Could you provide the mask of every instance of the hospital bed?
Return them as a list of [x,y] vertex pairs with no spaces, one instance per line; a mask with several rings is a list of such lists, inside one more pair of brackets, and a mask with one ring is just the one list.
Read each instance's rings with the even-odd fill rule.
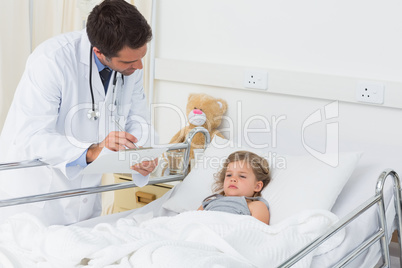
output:
[[[312,162],[310,157],[284,155],[289,160],[288,169],[298,174],[298,162],[311,174],[331,176],[338,182],[341,175],[347,177],[339,188],[339,193],[334,196],[334,204],[329,204],[331,212],[322,208],[306,206],[306,210],[292,211],[293,215],[282,215],[275,207],[287,193],[266,192],[277,199],[270,200],[272,220],[271,225],[267,227],[255,220],[242,216],[216,212],[190,211],[196,209],[195,205],[210,188],[210,182],[206,178],[215,172],[216,168],[211,168],[199,159],[189,174],[165,176],[151,179],[150,184],[184,180],[162,197],[141,208],[116,214],[103,216],[68,226],[57,226],[45,227],[27,215],[18,216],[9,223],[0,225],[0,267],[27,267],[34,262],[55,264],[59,263],[60,267],[72,267],[71,259],[87,255],[76,267],[90,266],[105,267],[107,262],[116,257],[113,267],[128,267],[134,263],[139,266],[152,264],[156,267],[190,267],[208,267],[212,264],[219,264],[223,267],[375,267],[379,263],[384,267],[390,267],[390,254],[388,248],[393,231],[397,231],[400,251],[401,211],[400,181],[396,171],[386,168],[400,165],[401,158],[380,147],[363,154],[340,154],[338,167],[349,170],[331,174],[332,170],[314,162],[311,170],[305,165]],[[136,187],[132,182],[123,183],[0,201],[0,207],[86,194]],[[200,132],[204,134],[208,145],[210,141],[208,132],[201,128],[195,128],[184,143],[172,145],[171,149],[186,149],[185,161],[189,161],[189,145],[193,136]],[[37,160],[24,163],[1,164],[0,169],[31,167],[44,164]],[[282,189],[275,182],[292,174],[271,167],[273,174],[272,184],[275,190]],[[221,154],[226,156],[229,150],[212,148],[213,143],[205,151],[203,159]],[[127,241],[125,236],[133,236],[143,242],[142,231],[155,239],[141,246],[135,241]],[[28,240],[40,241],[38,250],[21,236],[32,234]],[[89,248],[95,248],[106,241],[110,243],[94,252],[84,252]],[[266,244],[267,250],[258,247],[267,242],[258,240],[265,237],[275,242]],[[223,229],[231,229],[235,237],[227,234]],[[19,234],[3,236],[18,229]],[[62,240],[69,240],[69,244],[61,244]],[[34,233],[40,233],[43,237],[37,238]],[[293,181],[298,188],[303,185]],[[256,244],[256,249],[246,241]],[[20,247],[20,252],[16,253],[16,247]],[[230,150],[247,149],[238,147]],[[291,204],[293,210],[298,204]],[[275,152],[276,158],[281,153]],[[314,189],[319,192],[325,189]]]

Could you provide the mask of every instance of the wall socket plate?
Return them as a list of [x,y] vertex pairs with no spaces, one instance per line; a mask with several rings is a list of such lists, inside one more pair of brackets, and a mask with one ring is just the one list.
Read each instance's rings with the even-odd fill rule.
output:
[[267,72],[262,70],[258,70],[246,69],[244,73],[244,87],[247,88],[266,90],[268,86],[268,74]]
[[377,104],[383,104],[384,100],[384,94],[385,88],[383,83],[375,82],[360,82],[357,84],[356,91],[356,100],[360,102],[370,103]]

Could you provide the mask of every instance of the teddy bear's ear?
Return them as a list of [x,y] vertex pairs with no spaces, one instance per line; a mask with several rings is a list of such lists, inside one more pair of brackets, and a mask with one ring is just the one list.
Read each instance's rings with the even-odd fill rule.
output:
[[196,98],[200,98],[204,95],[203,94],[197,93],[192,93],[190,94],[189,94],[188,98],[188,102],[189,102],[195,99]]
[[188,99],[188,101],[192,101],[191,100],[195,95],[196,94],[193,93],[189,94]]
[[217,99],[217,101],[222,110],[222,114],[226,112],[227,110],[227,106],[228,106],[226,101],[222,99]]
[[193,93],[192,93],[190,94],[189,94],[187,103],[186,107],[186,111],[188,114],[190,110],[191,111],[194,107],[191,106],[194,104],[190,103],[193,101],[197,94]]

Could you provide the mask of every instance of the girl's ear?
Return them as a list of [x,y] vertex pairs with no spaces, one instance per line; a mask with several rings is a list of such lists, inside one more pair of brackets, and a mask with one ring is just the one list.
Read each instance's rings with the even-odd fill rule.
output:
[[258,181],[255,185],[255,187],[254,191],[256,192],[260,192],[261,191],[263,186],[263,182],[262,181]]

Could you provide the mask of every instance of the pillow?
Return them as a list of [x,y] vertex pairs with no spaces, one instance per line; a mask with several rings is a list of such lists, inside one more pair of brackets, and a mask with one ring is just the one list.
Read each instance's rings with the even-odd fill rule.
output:
[[351,152],[347,153],[339,153],[339,163],[337,167],[332,167],[324,163],[310,155],[298,156],[286,156],[286,168],[283,169],[274,167],[272,170],[272,180],[262,192],[262,196],[269,202],[271,218],[270,223],[274,224],[296,213],[306,209],[320,209],[331,210],[338,196],[352,174],[361,156],[361,153]]
[[[266,158],[270,164],[271,174],[272,180],[262,192],[262,196],[269,202],[270,208],[270,224],[274,224],[303,210],[310,209],[323,209],[330,210],[334,204],[338,196],[354,170],[361,155],[361,153],[352,152],[348,153],[339,153],[339,163],[337,167],[332,167],[309,155],[297,156],[282,155],[244,147],[218,148],[222,146],[216,146],[217,142],[213,142],[205,151],[203,157],[196,162],[195,166],[182,183],[176,186],[177,187],[170,198],[163,204],[163,208],[179,213],[186,211],[198,209],[205,198],[213,193],[212,188],[214,181],[214,174],[220,170],[223,162],[230,153],[241,150],[248,150]],[[216,139],[224,140],[218,137]]]

